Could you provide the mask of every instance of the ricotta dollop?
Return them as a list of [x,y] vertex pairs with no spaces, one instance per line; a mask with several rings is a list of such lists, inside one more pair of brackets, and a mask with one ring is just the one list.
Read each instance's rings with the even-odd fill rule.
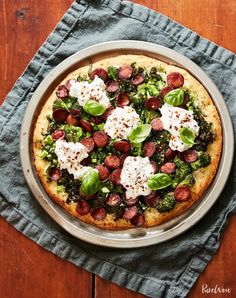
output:
[[139,116],[133,108],[129,106],[122,107],[124,108],[119,107],[115,108],[112,112],[108,117],[105,124],[104,129],[104,130],[111,138],[116,139],[114,138],[128,139],[128,137],[132,129],[140,124],[140,120]]
[[106,86],[103,80],[101,79],[97,76],[95,76],[94,80],[90,83],[86,81],[78,82],[72,82],[71,87],[69,93],[70,96],[75,97],[78,99],[78,103],[82,106],[83,106],[87,103],[86,102],[92,99],[98,102],[107,108],[110,106],[110,101],[106,93]]
[[185,144],[182,140],[180,136],[180,132],[181,128],[185,127],[191,129],[194,133],[196,137],[199,133],[199,127],[198,123],[194,120],[193,113],[192,111],[187,110],[177,107],[171,106],[167,104],[164,104],[160,109],[162,116],[161,115],[161,120],[163,124],[163,128],[168,131],[169,131],[171,135],[170,139],[169,146],[172,150],[177,150],[180,152],[182,152],[190,148],[192,145]]
[[91,167],[87,167],[80,164],[81,161],[87,157],[88,157],[88,153],[86,151],[86,147],[80,143],[67,142],[64,140],[60,140],[60,139],[56,141],[55,154],[57,155],[59,164],[60,165],[60,169],[66,169],[69,173],[73,175],[75,179],[81,179],[85,173],[91,169],[93,169]]
[[121,182],[120,182],[126,189],[126,198],[135,198],[141,195],[145,196],[150,194],[151,193],[151,189],[149,188],[147,184],[147,180],[154,174],[154,170],[152,165],[148,157],[142,157],[138,156],[132,157],[134,156],[129,156],[125,159],[124,164],[121,173]]

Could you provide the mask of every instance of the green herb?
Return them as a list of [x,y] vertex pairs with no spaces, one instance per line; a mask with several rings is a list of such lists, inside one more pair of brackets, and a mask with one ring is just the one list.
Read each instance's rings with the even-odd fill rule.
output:
[[95,116],[99,116],[103,114],[105,112],[106,108],[101,104],[100,104],[94,100],[91,100],[87,101],[83,108],[84,108],[85,111],[89,114]]
[[163,198],[165,199],[160,200],[157,206],[157,210],[160,212],[168,212],[170,211],[174,208],[176,201],[173,193],[169,193]]
[[173,183],[173,187],[175,187],[185,179],[188,175],[192,173],[192,169],[190,164],[188,164],[183,161],[178,157],[177,156],[174,158],[174,162],[176,166],[176,171]]
[[104,127],[105,123],[101,123],[93,126],[93,131],[103,131],[104,129]]
[[142,143],[149,135],[151,131],[151,125],[147,124],[142,124],[132,129],[129,135],[129,139],[131,142],[132,143]]
[[190,187],[195,183],[195,180],[192,174],[188,174],[190,175],[187,175],[183,181],[179,183],[178,187],[179,186],[183,186],[184,185]]
[[184,91],[181,89],[177,89],[173,90],[168,93],[164,96],[164,102],[170,105],[174,106],[178,106],[182,104],[184,100]]
[[144,84],[146,83],[143,84],[139,86],[138,87],[138,93],[139,93],[147,97],[156,96],[160,95],[159,94],[159,91],[155,85],[151,84]]
[[107,68],[109,78],[113,80],[117,80],[118,78],[118,71],[116,67],[110,66],[109,65],[108,70]]
[[193,145],[195,144],[194,139],[195,141],[195,135],[192,129],[185,127],[184,127],[180,129],[180,135],[181,139],[185,144],[189,145]]
[[168,174],[158,173],[156,175],[155,173],[152,177],[148,179],[147,183],[149,188],[153,190],[157,190],[165,188],[171,185],[172,183],[172,179]]
[[131,154],[134,156],[141,156],[142,154],[142,143],[131,143]]
[[195,171],[202,167],[205,167],[209,165],[211,161],[211,158],[209,154],[207,153],[200,152],[198,155],[198,159],[195,162],[191,163],[191,168],[192,166],[193,171]]
[[66,124],[64,126],[63,124],[60,128],[65,131],[66,139],[69,142],[73,142],[75,143],[80,141],[82,136],[83,136],[83,132],[81,127],[77,127]]
[[44,140],[44,143],[48,145],[49,145],[53,144],[53,140],[51,136],[52,135],[48,135]]
[[88,195],[92,195],[96,193],[100,188],[100,182],[98,172],[92,169],[93,170],[88,171],[84,176],[82,180],[81,186],[80,189],[81,190],[83,194]]

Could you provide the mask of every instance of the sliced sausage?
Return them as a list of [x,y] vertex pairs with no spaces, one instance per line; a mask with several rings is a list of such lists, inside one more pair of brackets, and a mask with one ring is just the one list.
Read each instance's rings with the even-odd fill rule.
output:
[[118,75],[120,79],[125,80],[127,80],[131,78],[133,71],[132,67],[129,65],[124,65],[120,67]]
[[173,160],[177,154],[177,152],[176,151],[171,149],[172,148],[168,148],[165,153],[165,157],[169,160]]
[[66,81],[65,86],[69,92],[70,89],[72,84],[78,81],[75,79],[70,79]]
[[172,162],[168,162],[164,164],[163,164],[160,169],[162,173],[169,174],[173,173],[174,171],[175,173],[176,165]]
[[98,207],[100,208],[96,208],[92,210],[91,211],[91,216],[96,220],[97,220],[101,221],[105,219],[107,214],[106,209],[103,207]]
[[122,141],[118,141],[113,143],[115,150],[125,153],[127,153],[131,150],[131,146],[129,142],[124,140],[120,140]]
[[88,204],[89,203],[83,200],[79,200],[81,201],[78,201],[76,208],[76,212],[81,215],[85,215],[89,213],[90,211],[90,205]]
[[110,174],[110,172],[108,168],[108,167],[105,166],[101,164],[98,164],[96,167],[96,168],[98,171],[99,176],[100,180],[104,180],[108,178]]
[[155,154],[156,148],[156,146],[154,142],[148,141],[150,142],[145,142],[143,146],[143,155],[147,157],[151,157]]
[[55,141],[59,139],[63,139],[65,136],[65,132],[63,130],[59,130],[59,129],[55,131],[52,133],[52,139]]
[[122,154],[120,158],[120,165],[123,166],[125,160],[128,156],[128,154]]
[[95,75],[96,76],[100,78],[105,82],[107,82],[109,77],[108,78],[108,74],[106,70],[102,68],[97,68],[93,70],[90,74],[90,79],[93,80],[95,79]]
[[126,205],[129,206],[133,206],[137,204],[139,200],[139,198],[138,197],[134,198],[127,198],[125,194],[124,194],[123,198]]
[[150,162],[153,167],[154,172],[155,174],[158,170],[158,166],[156,162],[152,160]]
[[95,146],[95,144],[93,138],[89,137],[85,137],[87,138],[84,138],[79,142],[86,147],[86,151],[87,153],[91,153],[93,150]]
[[173,90],[173,87],[169,86],[165,87],[160,91],[160,93],[161,98],[164,98],[165,95],[169,93],[169,92]]
[[111,106],[111,107],[108,108],[101,116],[101,117],[105,122],[110,114],[111,115],[112,112],[115,108]]
[[57,88],[56,93],[57,97],[62,98],[60,99],[64,99],[68,97],[69,96],[69,92],[65,85],[59,85]]
[[55,109],[52,114],[53,119],[57,122],[59,123],[64,122],[67,118],[69,114],[70,113],[66,110],[62,109],[58,108],[60,109]]
[[135,226],[135,227],[139,227],[143,226],[145,222],[145,218],[144,215],[139,213],[130,220],[131,224]]
[[51,168],[48,173],[49,176],[51,180],[56,181],[58,181],[62,176],[62,171],[58,168]]
[[145,108],[149,110],[155,110],[155,111],[159,109],[160,108],[162,104],[161,99],[160,97],[153,97],[146,99],[144,103]]
[[117,81],[111,80],[113,81],[109,81],[106,85],[106,90],[111,93],[116,93],[114,92],[118,91],[119,87],[119,83]]
[[197,160],[198,156],[198,152],[196,150],[190,149],[188,150],[181,153],[183,154],[181,154],[185,162],[190,163],[195,162]]
[[80,119],[80,125],[85,131],[92,132],[93,130],[92,125],[89,123],[90,122],[84,119]]
[[123,107],[129,105],[130,101],[130,98],[128,94],[126,93],[120,92],[122,93],[118,93],[118,95],[116,97],[116,101],[118,106]]
[[109,178],[111,182],[115,185],[120,185],[121,177],[120,178],[121,174],[121,169],[117,169],[115,170],[111,173],[111,174]]
[[101,124],[103,121],[102,117],[98,116],[91,116],[90,118],[91,122],[93,122],[95,124]]
[[80,118],[81,114],[81,110],[77,109],[72,109],[71,108],[70,113],[73,118]]
[[177,201],[182,202],[189,200],[191,197],[191,190],[186,186],[179,186],[181,187],[177,187],[174,192],[174,195]]
[[155,131],[162,131],[163,129],[163,124],[160,118],[154,118],[151,122],[152,129]]
[[133,206],[129,207],[125,207],[125,208],[123,212],[122,217],[127,220],[130,220],[138,214],[138,210],[137,206]]
[[97,131],[93,134],[94,143],[95,141],[96,146],[101,148],[106,146],[109,140],[109,139],[108,135],[105,132]]
[[107,166],[112,169],[115,169],[119,167],[120,165],[120,160],[118,156],[114,155],[109,155],[111,156],[106,156],[105,161],[104,161],[106,166]]
[[121,202],[121,197],[116,193],[113,193],[109,194],[109,195],[106,200],[106,204],[111,207],[119,205]]
[[158,191],[152,191],[150,195],[146,196],[143,197],[143,199],[145,203],[148,207],[156,208],[158,204],[158,203],[160,200],[160,198],[157,192]]
[[184,84],[184,77],[178,72],[173,72],[169,74],[168,73],[167,80],[167,84],[172,87],[174,88],[178,88],[183,86]]
[[132,78],[131,81],[135,87],[136,86],[137,86],[143,83],[144,81],[144,74],[140,73],[142,74],[139,74]]
[[74,126],[79,126],[80,122],[78,118],[71,117],[73,116],[70,114],[68,115],[66,120],[67,124]]

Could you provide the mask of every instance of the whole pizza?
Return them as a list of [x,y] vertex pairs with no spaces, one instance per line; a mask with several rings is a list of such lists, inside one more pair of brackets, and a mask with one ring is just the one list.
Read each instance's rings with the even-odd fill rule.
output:
[[215,176],[221,155],[222,141],[221,123],[216,107],[204,87],[188,72],[181,68],[144,55],[119,55],[89,63],[68,75],[46,100],[35,124],[33,140],[34,162],[39,177],[47,193],[68,212],[82,221],[104,229],[119,230],[135,227],[152,227],[170,220],[184,212],[201,198]]

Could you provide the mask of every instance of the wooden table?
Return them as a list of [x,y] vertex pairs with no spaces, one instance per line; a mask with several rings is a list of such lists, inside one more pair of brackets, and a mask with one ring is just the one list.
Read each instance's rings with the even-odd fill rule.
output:
[[[0,297],[5,298],[24,297],[41,298],[55,298],[91,297],[102,298],[143,297],[143,296],[119,287],[69,263],[60,259],[37,245],[10,226],[5,220],[0,219],[0,257],[1,261],[0,278]],[[49,0],[45,1],[27,0],[10,1],[2,0],[0,6],[0,30],[1,34],[0,53],[0,68],[1,78],[0,99],[4,98],[27,65],[34,54],[71,4],[73,0]],[[222,1],[218,0],[135,0],[134,2],[147,6],[172,18],[202,35],[236,53],[236,0],[230,0]],[[236,278],[236,232],[235,228],[236,217],[230,219],[229,224],[226,228],[219,251],[214,257],[189,293],[188,297],[220,297],[215,294],[202,294],[202,285],[206,284],[210,287],[218,286],[232,289],[231,294],[221,296],[236,297],[236,288],[235,284]]]

